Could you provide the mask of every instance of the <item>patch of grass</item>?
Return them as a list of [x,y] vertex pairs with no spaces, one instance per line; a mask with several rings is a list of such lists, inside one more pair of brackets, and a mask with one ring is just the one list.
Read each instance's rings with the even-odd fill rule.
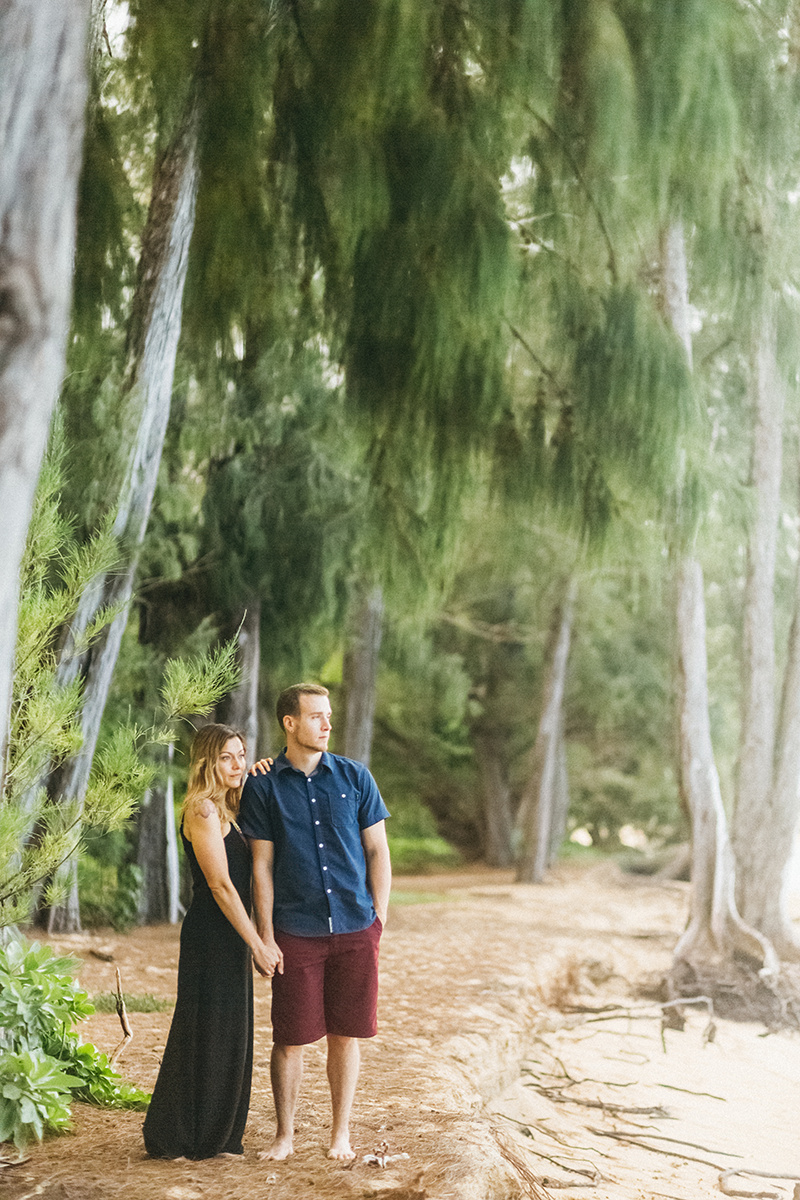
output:
[[609,851],[595,845],[584,846],[567,838],[563,842],[559,849],[558,860],[592,862],[611,858]]
[[[124,1001],[128,1012],[134,1012],[147,1013],[164,1011],[173,1007],[173,1001],[164,999],[150,994],[133,994],[123,993]],[[90,1001],[98,1013],[112,1013],[116,1011],[116,994],[111,992],[104,992],[91,996]]]
[[394,872],[398,874],[418,874],[431,873],[440,869],[459,865],[461,858],[457,851],[443,839],[437,836],[394,836],[390,834],[388,838]]

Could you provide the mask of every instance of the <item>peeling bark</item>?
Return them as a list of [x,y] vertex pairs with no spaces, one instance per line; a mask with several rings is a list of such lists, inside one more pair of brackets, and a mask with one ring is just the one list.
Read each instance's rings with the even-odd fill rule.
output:
[[551,859],[553,834],[558,806],[557,797],[560,772],[561,736],[563,728],[563,702],[571,637],[576,588],[575,580],[571,580],[559,615],[558,634],[549,665],[544,691],[544,702],[533,753],[533,766],[529,782],[523,794],[517,821],[521,837],[521,849],[517,872],[518,882],[542,882]]
[[0,175],[0,510],[3,514],[3,553],[0,574],[0,711],[3,730],[7,725],[16,634],[19,573],[35,491],[53,409],[63,374],[70,305],[77,200],[86,95],[86,44],[89,0],[9,0],[0,7],[0,157],[3,166]]
[[377,586],[361,596],[355,611],[355,617],[345,654],[343,670],[344,706],[343,754],[369,766],[371,752],[377,691],[377,677],[383,620],[383,598],[381,588]]

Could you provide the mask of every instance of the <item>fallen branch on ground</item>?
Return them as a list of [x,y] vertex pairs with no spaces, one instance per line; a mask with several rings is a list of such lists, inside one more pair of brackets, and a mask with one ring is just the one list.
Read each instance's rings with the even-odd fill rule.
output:
[[[769,1191],[758,1192],[732,1189],[727,1186],[728,1180],[737,1175],[746,1175],[751,1177],[772,1179],[790,1182],[800,1182],[800,1175],[788,1175],[744,1169],[730,1169],[721,1174],[719,1180],[719,1186],[724,1195],[736,1197],[754,1198],[764,1198],[764,1200],[780,1200],[780,1193]],[[796,1186],[794,1191],[796,1198],[800,1189]]]
[[128,1018],[122,989],[120,972],[118,966],[115,971],[116,977],[116,1010],[119,1017],[124,1036],[112,1053],[109,1060],[112,1066],[116,1064],[124,1049],[132,1041],[133,1033]]
[[546,1098],[556,1102],[564,1103],[568,1102],[585,1107],[599,1109],[614,1115],[626,1114],[633,1115],[644,1115],[662,1119],[669,1119],[671,1115],[663,1106],[626,1106],[614,1103],[597,1100],[587,1100],[573,1096],[564,1095],[564,1088],[549,1088],[543,1085],[529,1083],[523,1086],[532,1087]]

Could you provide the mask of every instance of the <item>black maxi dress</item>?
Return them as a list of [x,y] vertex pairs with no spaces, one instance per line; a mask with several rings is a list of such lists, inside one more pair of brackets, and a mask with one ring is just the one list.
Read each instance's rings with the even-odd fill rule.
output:
[[[223,1152],[240,1154],[250,1099],[253,1045],[253,987],[250,949],[217,905],[190,844],[180,831],[192,873],[193,895],[181,928],[176,1007],[158,1076],[143,1128],[145,1147],[153,1157],[204,1159]],[[251,865],[249,845],[233,824],[224,841],[230,877],[249,913]]]

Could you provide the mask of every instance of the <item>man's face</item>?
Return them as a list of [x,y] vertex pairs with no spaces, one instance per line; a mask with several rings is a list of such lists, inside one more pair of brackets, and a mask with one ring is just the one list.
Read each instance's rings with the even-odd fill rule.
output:
[[328,696],[319,695],[301,694],[299,698],[300,712],[299,716],[286,716],[285,721],[285,729],[297,746],[309,751],[317,752],[326,750],[331,732],[331,708]]

